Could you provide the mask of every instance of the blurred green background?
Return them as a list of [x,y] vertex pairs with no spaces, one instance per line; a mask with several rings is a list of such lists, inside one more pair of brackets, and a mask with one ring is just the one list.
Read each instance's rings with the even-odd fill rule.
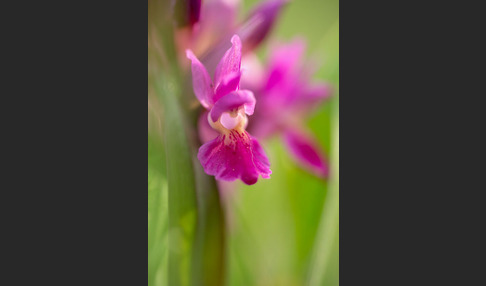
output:
[[[260,179],[254,186],[247,186],[239,182],[231,184],[232,189],[223,187],[221,195],[226,224],[226,250],[225,257],[226,285],[236,286],[243,285],[281,286],[292,285],[339,285],[339,217],[338,174],[339,44],[339,2],[335,0],[294,0],[287,4],[268,41],[257,50],[259,56],[264,60],[269,42],[273,40],[288,41],[296,37],[302,37],[308,42],[306,57],[317,60],[320,65],[314,78],[332,83],[335,91],[332,99],[321,106],[309,119],[308,124],[326,153],[331,165],[331,177],[326,181],[318,178],[298,167],[284,148],[280,137],[275,137],[262,144],[270,159],[272,172],[271,180]],[[169,247],[167,242],[169,236],[168,225],[168,185],[166,160],[164,150],[164,141],[149,133],[148,159],[149,259],[149,285],[167,285]],[[258,0],[243,1],[243,16]]]

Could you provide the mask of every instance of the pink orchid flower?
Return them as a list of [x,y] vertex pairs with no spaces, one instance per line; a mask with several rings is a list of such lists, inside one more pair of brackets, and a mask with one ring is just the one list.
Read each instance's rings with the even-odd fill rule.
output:
[[239,179],[249,185],[256,183],[260,175],[264,178],[269,178],[271,173],[269,161],[258,141],[245,130],[248,122],[247,115],[252,115],[255,108],[256,101],[252,92],[248,90],[240,90],[239,85],[241,73],[241,39],[235,34],[231,39],[232,47],[226,51],[216,68],[213,83],[205,67],[204,67],[191,50],[186,50],[186,57],[192,61],[191,66],[194,92],[201,105],[208,110],[207,121],[211,128],[217,131],[217,135],[200,147],[198,154],[198,158],[207,174],[215,176],[217,180],[232,181]]
[[324,154],[319,147],[316,140],[304,126],[304,119],[308,117],[316,107],[332,95],[330,86],[322,82],[313,83],[309,81],[313,73],[308,64],[304,65],[302,61],[302,56],[305,50],[305,43],[301,40],[295,40],[289,44],[278,46],[270,52],[270,57],[267,65],[264,69],[253,54],[244,58],[243,67],[250,71],[241,78],[241,87],[253,89],[259,104],[247,129],[259,139],[264,139],[276,134],[283,134],[285,143],[294,159],[304,167],[321,177],[326,177],[328,173],[328,166]]

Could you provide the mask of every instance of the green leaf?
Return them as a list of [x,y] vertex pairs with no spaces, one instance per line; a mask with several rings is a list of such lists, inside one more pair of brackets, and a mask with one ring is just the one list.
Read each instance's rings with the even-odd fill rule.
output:
[[328,285],[339,285],[339,200],[339,142],[338,97],[334,101],[334,112],[332,120],[332,135],[330,163],[331,176],[329,182],[328,191],[322,213],[318,233],[308,274],[307,286]]
[[195,233],[197,209],[196,202],[196,190],[193,166],[192,163],[192,155],[185,129],[185,120],[180,108],[177,100],[178,86],[177,81],[168,74],[164,74],[164,77],[156,81],[156,93],[163,98],[164,108],[164,145],[165,149],[168,187],[169,217],[168,239],[169,263],[169,273],[168,277],[169,285],[189,285],[191,258]]
[[165,156],[163,147],[160,141],[153,138],[155,136],[149,136],[148,145],[148,237],[148,286],[158,285],[163,286],[168,285],[165,277],[167,277],[168,255],[167,249],[168,249],[167,233],[168,229],[168,196],[167,182],[165,174]]

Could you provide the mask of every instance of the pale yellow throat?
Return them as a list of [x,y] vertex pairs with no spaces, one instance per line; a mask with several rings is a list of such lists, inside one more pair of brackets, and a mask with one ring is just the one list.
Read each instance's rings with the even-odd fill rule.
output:
[[243,133],[247,125],[248,121],[247,116],[244,111],[244,107],[240,107],[239,109],[235,109],[228,112],[224,112],[216,122],[213,122],[209,114],[208,115],[208,122],[212,128],[218,131],[222,134],[227,135],[233,130],[238,132]]

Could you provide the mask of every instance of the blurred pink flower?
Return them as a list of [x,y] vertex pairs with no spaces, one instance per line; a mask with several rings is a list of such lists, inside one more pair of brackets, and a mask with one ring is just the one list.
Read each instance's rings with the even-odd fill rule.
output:
[[248,90],[240,90],[239,85],[241,74],[240,68],[241,64],[241,39],[235,34],[231,39],[232,47],[228,49],[217,65],[213,82],[204,66],[190,50],[185,51],[187,58],[191,60],[191,65],[194,93],[202,105],[208,110],[207,121],[211,128],[219,132],[216,137],[201,146],[198,153],[198,157],[206,173],[215,176],[217,180],[233,181],[239,178],[245,183],[250,185],[256,183],[260,175],[264,178],[269,178],[271,173],[269,161],[259,143],[245,130],[248,122],[247,115],[253,115],[256,101],[252,92]]
[[190,48],[195,54],[199,56],[209,72],[214,71],[217,63],[222,56],[229,47],[229,41],[233,34],[237,34],[240,38],[244,47],[243,54],[251,51],[258,47],[270,33],[283,7],[287,0],[266,0],[256,5],[244,19],[241,23],[237,19],[241,5],[240,0],[205,0],[201,7],[201,15],[199,21],[196,25],[176,30],[176,40],[179,50],[183,51]]
[[284,142],[295,159],[302,165],[320,177],[326,177],[328,173],[328,167],[323,153],[316,142],[317,141],[304,126],[304,121],[316,107],[332,95],[330,86],[322,82],[313,83],[309,80],[314,72],[308,65],[304,65],[302,59],[305,49],[305,43],[298,39],[286,45],[282,45],[275,48],[269,53],[270,57],[266,66],[262,67],[254,55],[249,55],[243,59],[243,70],[248,70],[241,79],[241,86],[253,90],[259,103],[248,129],[253,134],[258,138],[263,139],[278,133],[283,134]]
[[289,0],[267,0],[260,3],[252,9],[244,21],[240,25],[238,32],[238,34],[241,38],[245,48],[244,54],[247,51],[251,51],[257,47],[266,37],[271,31],[283,7]]

